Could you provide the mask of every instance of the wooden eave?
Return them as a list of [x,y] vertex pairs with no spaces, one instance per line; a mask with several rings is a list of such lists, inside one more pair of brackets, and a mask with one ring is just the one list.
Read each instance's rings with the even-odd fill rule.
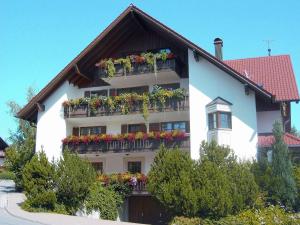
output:
[[[272,98],[272,94],[266,91],[249,79],[240,74],[224,63],[216,58],[212,55],[196,45],[179,34],[161,23],[133,5],[131,5],[122,13],[97,37],[76,57],[51,81],[23,108],[18,112],[17,117],[34,122],[36,122],[36,116],[32,115],[37,113],[36,106],[36,102],[42,102],[67,79],[71,83],[78,86],[84,86],[92,78],[87,74],[83,74],[79,71],[84,71],[94,65],[100,56],[104,58],[109,57],[112,52],[120,46],[122,42],[131,37],[136,31],[143,32],[149,32],[146,30],[152,30],[166,38],[168,40],[175,43],[185,49],[190,49],[197,52],[202,57],[206,59],[244,84],[248,84],[251,89],[268,98]],[[76,67],[80,69],[76,72]]]

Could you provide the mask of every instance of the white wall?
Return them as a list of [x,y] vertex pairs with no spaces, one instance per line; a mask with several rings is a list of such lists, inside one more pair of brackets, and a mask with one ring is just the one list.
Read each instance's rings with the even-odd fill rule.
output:
[[276,120],[280,122],[282,121],[281,113],[280,110],[275,110],[277,111],[267,111],[257,112],[257,119],[258,133],[271,133],[272,131],[273,125]]
[[231,107],[232,111],[231,147],[241,159],[250,159],[256,156],[257,132],[257,127],[255,98],[255,94],[251,91],[249,95],[245,95],[244,89],[244,85],[206,60],[200,57],[200,61],[196,63],[191,50],[189,50],[189,77],[190,109],[191,151],[191,156],[194,160],[199,158],[199,148],[202,140],[207,140],[207,136],[208,130],[206,106],[210,102],[217,97],[221,97],[233,104]]
[[67,130],[62,104],[65,100],[79,97],[81,93],[79,92],[77,88],[67,82],[65,82],[42,103],[45,105],[45,112],[38,112],[37,126],[36,143],[36,150],[39,151],[43,149],[50,160],[54,157],[55,158],[59,158],[61,154],[62,146],[61,140],[66,136]]

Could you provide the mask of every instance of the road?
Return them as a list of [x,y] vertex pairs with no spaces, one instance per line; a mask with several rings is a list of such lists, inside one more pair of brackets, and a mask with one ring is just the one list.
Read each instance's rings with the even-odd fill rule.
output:
[[37,223],[22,219],[15,217],[9,214],[5,209],[7,202],[7,193],[14,191],[14,183],[11,181],[0,180],[0,225],[42,225],[39,223]]

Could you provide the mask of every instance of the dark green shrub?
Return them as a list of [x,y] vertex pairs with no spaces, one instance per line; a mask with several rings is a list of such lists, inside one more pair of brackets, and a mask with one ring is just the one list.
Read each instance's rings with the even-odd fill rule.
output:
[[216,142],[206,143],[203,142],[201,146],[202,157],[197,167],[197,173],[195,177],[196,183],[195,189],[197,193],[199,213],[202,217],[219,218],[231,214],[235,214],[248,207],[253,206],[258,195],[258,188],[253,175],[250,170],[250,166],[246,163],[241,163],[237,162],[237,159],[233,152],[228,148],[216,145]]
[[179,217],[174,217],[174,219],[168,224],[171,225],[200,225],[201,223],[201,219],[199,218],[195,218]]
[[89,195],[87,197],[84,204],[86,208],[87,213],[91,213],[93,211],[99,211],[100,213],[100,218],[103,219],[112,220],[116,220],[117,218],[118,213],[117,209],[118,205],[117,200],[121,198],[113,191],[103,187],[101,183],[100,182],[96,182],[91,186]]
[[70,214],[74,214],[82,205],[85,199],[89,193],[89,189],[94,182],[96,178],[96,174],[90,163],[85,160],[81,159],[78,155],[72,154],[68,151],[64,151],[63,156],[58,163],[57,170],[57,198],[59,203],[65,205],[66,209]]
[[1,179],[6,180],[14,180],[15,178],[15,176],[13,172],[7,171],[1,171],[0,174],[0,181]]
[[195,164],[188,154],[178,149],[166,149],[165,147],[161,147],[155,158],[150,171],[148,175],[148,183],[147,187],[150,192],[166,207],[169,212],[175,215],[194,216],[197,211],[197,199],[196,194],[194,189],[195,173]]
[[44,208],[49,210],[53,210],[55,206],[56,202],[56,196],[53,190],[55,185],[54,181],[55,179],[55,169],[53,165],[49,162],[44,152],[43,151],[38,154],[34,155],[30,161],[25,166],[23,170],[23,183],[28,205],[34,208]]
[[275,203],[282,202],[286,207],[291,207],[295,204],[295,200],[297,195],[297,191],[295,182],[293,176],[293,169],[292,164],[290,158],[288,154],[288,147],[285,143],[283,139],[283,133],[282,126],[279,122],[275,122],[273,129],[273,133],[275,140],[274,144],[272,146],[273,152],[272,156],[271,171],[271,184],[268,191],[270,199]]

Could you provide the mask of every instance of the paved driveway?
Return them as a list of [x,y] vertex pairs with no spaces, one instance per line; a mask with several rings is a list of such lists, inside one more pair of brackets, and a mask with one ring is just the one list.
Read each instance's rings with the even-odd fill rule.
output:
[[14,191],[14,183],[11,181],[0,180],[0,225],[41,225],[40,223],[32,222],[24,219],[20,219],[8,213],[5,208],[7,204],[7,194]]

